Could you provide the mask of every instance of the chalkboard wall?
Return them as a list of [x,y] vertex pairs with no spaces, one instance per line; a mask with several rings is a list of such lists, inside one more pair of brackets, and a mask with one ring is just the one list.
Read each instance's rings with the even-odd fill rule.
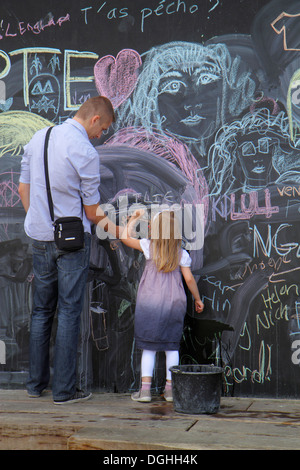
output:
[[[1,1],[0,16],[0,388],[24,386],[28,369],[28,343],[33,283],[30,241],[23,232],[24,213],[17,190],[23,147],[37,130],[51,124],[59,124],[72,115],[87,98],[100,94],[110,97],[116,111],[117,121],[101,140],[93,142],[98,150],[101,164],[101,201],[114,207],[122,221],[121,199],[125,197],[128,204],[176,204],[202,208],[202,226],[205,245],[189,245],[195,275],[205,304],[205,312],[197,316],[189,299],[180,354],[182,363],[211,363],[224,365],[224,394],[300,398],[300,0],[139,0]],[[136,349],[133,336],[135,297],[143,266],[143,257],[120,244],[99,238],[94,229],[89,280],[86,291],[78,353],[79,385],[97,391],[129,392],[139,387],[139,353]],[[163,355],[159,353],[152,387],[160,392],[164,379]]]

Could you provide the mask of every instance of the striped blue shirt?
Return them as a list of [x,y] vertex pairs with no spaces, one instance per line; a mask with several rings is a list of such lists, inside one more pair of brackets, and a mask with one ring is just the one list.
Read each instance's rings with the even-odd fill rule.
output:
[[[48,150],[48,163],[50,184],[54,209],[54,218],[70,216],[82,217],[85,231],[91,233],[91,224],[87,219],[81,204],[81,198],[84,205],[93,205],[99,203],[100,165],[99,154],[90,142],[86,131],[82,125],[73,119],[68,118],[63,124],[55,126],[50,135]],[[36,133],[29,143],[25,146],[21,164],[20,182],[30,184],[30,205],[25,220],[24,226],[26,234],[31,238],[42,241],[53,241],[54,237],[52,222],[49,210],[46,188],[44,168],[44,144],[47,127]]]

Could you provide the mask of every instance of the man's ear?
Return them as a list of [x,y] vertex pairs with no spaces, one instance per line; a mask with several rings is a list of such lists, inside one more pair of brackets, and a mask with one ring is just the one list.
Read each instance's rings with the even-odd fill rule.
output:
[[98,120],[100,120],[100,116],[98,115],[94,115],[91,120],[91,124],[94,125],[96,123],[97,123]]

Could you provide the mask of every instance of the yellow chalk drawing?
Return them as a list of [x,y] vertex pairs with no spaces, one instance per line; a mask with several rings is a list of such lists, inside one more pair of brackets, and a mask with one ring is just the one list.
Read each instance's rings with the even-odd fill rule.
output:
[[23,80],[24,100],[25,106],[28,106],[29,102],[29,88],[28,83],[29,85],[28,72],[28,55],[33,54],[42,53],[57,54],[61,54],[61,51],[59,49],[49,48],[42,47],[42,48],[36,47],[38,48],[25,48],[16,50],[9,52],[10,56],[14,56],[20,54],[24,55],[23,56]]
[[300,130],[299,121],[297,126],[295,119],[293,119],[293,93],[292,91],[297,83],[300,84],[300,69],[298,69],[293,75],[290,81],[290,82],[287,95],[287,111],[289,122],[289,128],[290,136],[292,141],[295,142],[296,138],[300,136]]
[[86,51],[82,52],[77,51],[73,50],[65,50],[64,57],[65,55],[64,64],[64,84],[65,82],[64,101],[65,105],[64,107],[65,111],[72,110],[76,110],[80,107],[78,105],[72,104],[71,95],[71,84],[77,82],[94,82],[94,76],[80,77],[75,76],[71,76],[71,59],[86,58],[96,60],[99,58],[98,54],[91,52]]
[[23,150],[23,146],[26,145],[37,131],[45,127],[53,125],[53,122],[26,111],[7,111],[9,112],[0,113],[0,157],[7,155],[16,156],[21,154]]

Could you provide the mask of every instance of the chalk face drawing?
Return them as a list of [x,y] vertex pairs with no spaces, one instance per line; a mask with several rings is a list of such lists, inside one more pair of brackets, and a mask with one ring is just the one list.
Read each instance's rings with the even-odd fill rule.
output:
[[[269,184],[276,182],[282,182],[286,179],[297,183],[299,176],[299,151],[290,138],[288,117],[285,112],[281,111],[273,114],[268,108],[254,109],[241,118],[220,129],[216,135],[214,144],[210,147],[209,160],[212,165],[211,178],[212,192],[218,194],[227,190],[234,191],[241,188],[245,192],[262,189]],[[261,105],[267,106],[265,102]]]
[[[190,250],[193,270],[206,308],[201,317],[192,310],[192,299],[188,296],[188,306],[180,353],[181,363],[213,363],[224,367],[224,394],[300,398],[300,390],[300,37],[299,28],[300,8],[298,0],[254,0],[247,2],[233,0],[226,7],[220,2],[162,2],[141,0],[130,5],[118,0],[80,8],[69,0],[50,14],[45,0],[40,1],[44,19],[36,18],[33,0],[10,7],[13,13],[8,17],[7,9],[0,6],[0,276],[1,302],[0,329],[0,386],[24,385],[28,369],[28,342],[34,280],[32,275],[31,242],[23,231],[24,211],[17,191],[23,147],[38,129],[62,122],[73,114],[85,100],[98,94],[106,95],[113,103],[117,120],[102,138],[93,142],[99,154],[101,172],[100,199],[119,224],[125,222],[130,210],[143,205],[148,215],[152,206],[188,207],[192,234],[201,234],[202,242],[198,244],[184,232],[183,242]],[[133,334],[136,293],[144,265],[143,255],[103,236],[94,226],[89,276],[81,323],[81,336],[78,348],[79,387],[103,391],[128,392],[139,387],[140,352],[136,349]],[[152,387],[160,392],[164,382],[164,363],[159,352]],[[149,226],[145,218],[139,234]]]
[[52,75],[44,74],[40,74],[33,78],[29,85],[29,97],[30,95],[29,108],[30,112],[38,114],[42,116],[48,116],[51,120],[56,118],[59,108],[60,89],[59,82]]
[[206,151],[206,146],[208,141],[220,126],[240,114],[243,109],[252,102],[255,90],[255,83],[249,73],[245,72],[245,65],[241,63],[241,57],[232,58],[226,44],[210,44],[206,46],[196,43],[172,42],[152,49],[146,53],[142,68],[136,88],[131,98],[120,117],[120,125],[124,126],[128,121],[137,126],[141,126],[148,130],[154,127],[163,133],[168,132],[189,144],[196,144],[198,154],[203,155]]
[[[158,111],[162,121],[163,128],[167,131],[184,138],[190,139],[195,138],[199,135],[205,136],[210,136],[216,127],[216,113],[221,92],[221,70],[217,63],[213,63],[210,56],[206,58],[204,52],[202,60],[199,57],[199,62],[187,67],[187,59],[182,58],[182,64],[178,63],[176,68],[175,63],[169,65],[161,75],[158,85]],[[162,63],[166,65],[166,59],[162,56]],[[168,54],[172,55],[172,48],[167,50]]]

